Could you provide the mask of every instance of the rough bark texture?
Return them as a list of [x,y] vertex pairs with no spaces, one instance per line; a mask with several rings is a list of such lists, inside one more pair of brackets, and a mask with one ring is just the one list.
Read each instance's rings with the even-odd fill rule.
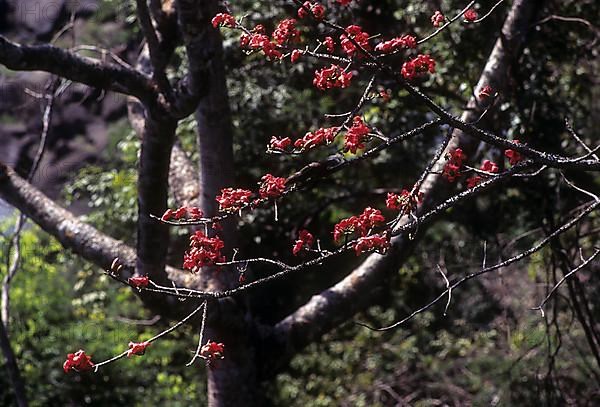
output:
[[[412,242],[401,235],[392,239],[392,250],[385,256],[374,254],[370,255],[363,264],[334,286],[314,296],[304,305],[276,325],[274,335],[274,341],[280,341],[283,350],[280,360],[284,363],[300,349],[318,338],[340,323],[350,318],[358,311],[368,306],[377,295],[376,287],[380,286],[387,275],[394,273],[410,252]],[[477,86],[476,91],[487,84],[491,84],[499,89],[503,88],[510,64],[514,61],[520,51],[525,40],[526,34],[535,16],[541,5],[541,1],[515,0],[502,28],[502,33],[498,39],[488,59]],[[447,197],[448,192],[439,174],[431,174],[421,189],[424,193],[424,203],[420,209],[421,213]],[[479,143],[478,139],[468,137],[463,132],[455,131],[446,151],[459,147],[469,152],[473,151]],[[477,118],[482,110],[472,98],[468,106],[474,110],[466,110],[460,118],[464,121],[471,121]],[[433,171],[441,171],[444,162],[438,162]],[[418,233],[425,232],[421,226]]]

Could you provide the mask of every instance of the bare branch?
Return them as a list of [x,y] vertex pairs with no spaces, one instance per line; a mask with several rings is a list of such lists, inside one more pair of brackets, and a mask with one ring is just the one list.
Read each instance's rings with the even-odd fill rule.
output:
[[[414,242],[399,236],[393,240],[392,250],[385,256],[373,254],[361,265],[340,282],[312,298],[304,305],[277,324],[275,328],[276,334],[283,339],[283,345],[287,357],[317,338],[333,326],[339,321],[346,319],[369,304],[376,292],[374,288],[391,272],[408,257]],[[539,4],[535,1],[516,0],[513,4],[502,30],[502,38],[498,38],[477,85],[478,90],[489,84],[498,89],[511,63],[517,55],[525,39],[525,35]],[[486,141],[491,139],[498,144],[505,143],[504,148],[513,148],[521,152],[511,143],[505,140],[498,141],[485,132],[467,124],[477,119],[480,111],[476,98],[472,98],[466,111],[460,119],[456,119],[412,86],[406,84],[405,89],[425,103],[447,123],[461,130],[466,129]],[[423,184],[424,200],[423,207],[431,207],[438,196],[446,194],[444,185],[436,172],[441,172],[444,163],[439,162]],[[460,146],[469,151],[473,151],[479,139],[472,140],[456,132],[446,150]],[[482,137],[479,132],[485,133]]]
[[535,310],[540,310],[544,315],[543,307],[549,300],[557,289],[571,276],[587,266],[591,262],[600,254],[600,250],[596,250],[591,256],[584,260],[583,260],[581,264],[564,275],[552,288],[547,295],[541,302],[538,306],[533,308]]
[[0,35],[0,63],[11,70],[38,71],[45,71],[73,81],[82,83],[95,88],[100,88],[134,96],[140,99],[153,103],[157,102],[157,94],[149,78],[134,70],[127,69],[123,66],[106,63],[93,59],[80,56],[63,49],[50,45],[22,45],[12,42]]
[[[115,257],[119,258],[124,267],[125,276],[132,274],[136,264],[136,255],[134,250],[121,241],[112,238],[76,218],[73,214],[61,207],[19,176],[9,167],[0,162],[0,197],[13,206],[17,208],[49,234],[53,236],[65,247],[80,255],[103,269],[109,269]],[[182,280],[183,273],[178,270],[168,267],[167,270],[169,274],[175,281]]]

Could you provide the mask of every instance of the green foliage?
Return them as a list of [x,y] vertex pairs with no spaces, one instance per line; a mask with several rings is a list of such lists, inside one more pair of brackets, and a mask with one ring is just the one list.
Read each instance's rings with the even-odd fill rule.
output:
[[[22,232],[22,265],[12,285],[10,335],[28,391],[32,406],[63,405],[67,404],[86,405],[154,405],[163,403],[178,406],[201,403],[205,396],[204,368],[201,363],[187,369],[180,369],[191,357],[195,346],[193,329],[184,329],[151,345],[145,355],[109,365],[98,374],[65,374],[61,369],[67,353],[83,348],[93,355],[93,360],[99,362],[125,350],[129,341],[143,341],[165,327],[166,321],[158,321],[150,325],[135,324],[151,319],[152,315],[142,306],[130,289],[115,285],[113,281],[71,254],[65,252],[55,240],[50,238],[35,226]],[[0,375],[0,405],[10,405],[12,397],[7,375]],[[4,242],[0,248],[5,251]],[[0,369],[4,369],[3,360]]]
[[[349,322],[308,347],[264,389],[275,406],[385,406],[403,403],[418,406],[447,405],[560,405],[572,400],[594,400],[591,378],[598,369],[588,352],[585,336],[567,301],[558,301],[545,320],[528,308],[545,295],[543,288],[557,279],[551,275],[550,252],[543,250],[516,267],[505,269],[455,290],[446,318],[442,303],[398,329],[379,334]],[[144,340],[165,327],[166,320],[146,327],[125,321],[153,319],[135,296],[65,250],[35,227],[23,232],[23,262],[12,289],[11,338],[34,405],[195,405],[205,403],[204,366],[184,367],[194,348],[195,331],[186,329],[152,345],[145,356],[111,364],[98,375],[65,375],[60,368],[67,354],[83,347],[98,361],[122,351],[130,340]],[[452,280],[481,267],[484,241],[489,263],[530,247],[562,212],[581,203],[574,193],[566,193],[557,174],[510,183],[493,194],[452,209],[419,240],[412,256],[390,280],[377,305],[355,318],[376,327],[396,322],[440,293],[446,287],[436,267],[440,263]],[[564,130],[563,118],[568,116],[586,143],[597,142],[598,86],[594,86],[599,66],[593,34],[585,24],[550,21],[536,26],[525,50],[505,81],[515,85],[484,125],[506,137],[517,137],[540,149],[581,153],[581,147]],[[369,76],[361,73],[349,90],[323,93],[310,86],[316,64],[307,59],[295,65],[266,62],[263,57],[245,55],[236,44],[239,33],[223,32],[234,131],[237,187],[254,188],[263,173],[289,174],[306,162],[325,157],[329,152],[315,151],[297,160],[263,153],[271,135],[297,137],[318,127],[339,124],[323,114],[339,114],[351,110]],[[384,207],[384,191],[412,185],[441,133],[431,132],[336,175],[280,204],[277,224],[270,208],[257,210],[240,221],[241,252],[295,262],[289,248],[299,228],[309,228],[328,247],[333,223],[365,206]],[[111,142],[101,162],[78,173],[66,190],[68,203],[86,202],[86,219],[107,233],[133,243],[137,213],[136,179],[139,142],[124,121],[112,125]],[[474,27],[456,25],[423,46],[421,51],[434,54],[439,62],[438,72],[422,86],[438,102],[458,114],[470,95],[509,7],[505,3],[482,24]],[[258,289],[252,309],[267,323],[277,321],[316,292],[336,281],[361,260],[351,256],[335,259],[322,268]],[[422,37],[431,30],[429,19],[436,3],[402,0],[364,1],[351,11],[342,13],[341,24],[357,20],[371,33],[381,32],[385,38],[408,31]],[[389,104],[375,98],[362,110],[366,120],[385,133],[395,135],[432,118],[404,92],[395,90]],[[281,2],[231,1],[234,13],[244,13],[249,26],[261,23],[269,27],[293,8]],[[124,17],[123,42],[138,38],[132,3],[104,0],[94,21],[98,23]],[[600,7],[598,1],[548,1],[542,15],[596,16]],[[193,117],[181,121],[177,140],[193,159],[196,155]],[[168,71],[170,79],[181,78],[187,69],[183,47],[178,47]],[[501,150],[481,148],[471,163],[487,158],[502,162]],[[5,374],[0,376],[0,404],[7,405],[13,400]],[[593,275],[583,273],[590,298],[599,298],[600,285]],[[464,1],[441,1],[442,10],[449,16],[464,6]],[[577,181],[598,191],[600,178],[587,174]],[[86,33],[93,42],[100,41],[101,26]],[[253,271],[260,277],[273,272],[257,266]],[[585,251],[598,244],[591,237],[583,243]],[[382,80],[381,88],[394,88],[392,80]],[[479,2],[481,12],[495,2]]]

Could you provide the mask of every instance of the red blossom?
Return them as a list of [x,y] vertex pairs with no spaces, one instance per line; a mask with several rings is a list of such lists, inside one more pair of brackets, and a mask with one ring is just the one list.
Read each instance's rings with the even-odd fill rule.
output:
[[274,136],[272,136],[272,137],[269,144],[269,148],[272,150],[276,150],[285,151],[291,144],[291,139],[288,137],[282,138],[280,139]]
[[303,53],[301,50],[296,49],[292,51],[291,56],[290,58],[292,63],[293,63],[297,62]]
[[299,233],[298,239],[296,240],[292,250],[293,254],[296,256],[301,250],[306,249],[306,250],[310,249],[314,241],[314,237],[309,231],[305,230],[301,230]]
[[481,176],[476,175],[469,177],[467,180],[467,187],[469,188],[473,188],[481,182],[482,178]]
[[[515,150],[511,149],[507,149],[504,151],[504,155],[509,159],[509,163],[512,165],[516,165],[518,163],[523,160],[523,158],[521,154]],[[519,140],[516,139],[512,141],[516,144],[520,144]]]
[[298,18],[302,19],[308,15],[308,9],[312,13],[313,17],[318,20],[322,20],[325,15],[325,8],[321,4],[317,3],[312,3],[309,1],[303,2],[303,7],[298,8]]
[[250,203],[252,192],[248,190],[242,189],[225,188],[221,190],[221,194],[215,198],[219,205],[219,211],[233,213],[237,212],[244,207]]
[[244,34],[241,35],[239,40],[241,49],[242,48],[247,48],[249,45],[250,39],[250,35],[244,33]]
[[223,343],[219,343],[209,340],[208,340],[206,344],[201,348],[200,352],[200,356],[204,358],[209,362],[218,359],[224,359],[224,351],[225,347]]
[[276,177],[271,174],[265,174],[261,179],[262,183],[260,185],[259,189],[259,193],[261,198],[276,198],[280,196],[285,190],[286,178],[280,177]]
[[174,214],[174,218],[177,220],[179,220],[186,217],[187,213],[187,209],[185,207],[181,207],[177,209]]
[[443,14],[439,11],[435,11],[435,12],[431,18],[431,21],[434,27],[439,27],[444,24],[443,23],[445,18]]
[[471,8],[472,9],[468,9],[464,14],[465,21],[472,22],[478,19],[478,15],[477,11]]
[[354,216],[349,218],[343,219],[337,223],[334,227],[334,241],[339,241],[342,236],[351,234],[355,232],[359,227],[359,222],[358,217]]
[[149,277],[147,276],[136,276],[128,278],[128,284],[133,287],[137,288],[142,287],[147,287],[149,284]]
[[280,59],[284,56],[277,48],[275,43],[272,42],[270,38],[266,35],[262,33],[253,33],[250,35],[244,34],[240,39],[240,45],[245,48],[249,48],[253,50],[262,50],[266,57],[272,60],[275,59]]
[[213,17],[212,22],[213,27],[217,28],[219,26],[235,27],[236,26],[236,22],[235,17],[229,14],[225,13],[220,13]]
[[328,36],[324,39],[323,43],[329,53],[333,53],[335,48],[335,44],[333,38],[329,36]]
[[450,182],[454,182],[460,175],[460,168],[466,158],[466,156],[460,148],[457,148],[450,151],[447,155],[448,161],[444,167],[442,175]]
[[204,215],[203,211],[198,207],[188,207],[188,215],[192,220],[196,220],[202,218]]
[[334,241],[339,241],[342,236],[357,233],[361,236],[366,236],[374,227],[379,226],[385,223],[385,218],[380,211],[367,206],[364,210],[362,214],[358,216],[354,216],[342,220],[334,226]]
[[480,167],[480,170],[491,173],[497,173],[499,169],[496,163],[486,159],[486,161],[485,159]]
[[147,342],[134,343],[136,342],[129,342],[128,346],[131,348],[127,351],[127,355],[128,359],[131,355],[136,355],[140,356],[145,354],[146,347],[147,348],[150,344],[150,342],[145,341]]
[[375,47],[375,50],[384,53],[390,53],[403,48],[415,48],[417,44],[415,37],[410,35],[402,35],[404,36],[394,38],[390,40],[380,43]]
[[491,86],[487,85],[485,85],[479,92],[479,98],[482,99],[486,99],[492,96],[494,92],[494,90]]
[[351,3],[352,0],[336,0],[336,2],[343,6],[345,6]]
[[[353,57],[360,49],[355,45],[355,43],[359,45],[362,49],[367,50],[371,50],[372,48],[369,39],[370,35],[366,32],[364,32],[360,26],[356,25],[351,25],[346,28],[346,34],[342,34],[340,37],[341,45],[344,50],[349,57]],[[351,41],[352,38],[355,41]]]
[[452,150],[447,154],[447,158],[451,161],[455,163],[460,166],[467,157],[463,152],[461,148],[457,148]]
[[252,30],[253,33],[260,34],[265,34],[266,32],[266,28],[261,24],[257,24]]
[[357,256],[370,251],[375,251],[381,254],[385,254],[390,246],[390,239],[386,231],[385,233],[372,235],[370,236],[360,237],[354,245],[354,249]]
[[63,365],[63,369],[65,373],[72,371],[82,372],[91,370],[95,366],[91,359],[91,356],[87,355],[83,349],[78,351],[67,355],[67,358]]
[[442,175],[450,182],[454,182],[461,175],[460,172],[460,166],[457,165],[451,162],[448,162],[444,167]]
[[174,213],[175,212],[171,209],[167,209],[164,213],[161,218],[163,221],[167,221],[169,220],[173,217]]
[[[486,159],[481,163],[480,170],[491,173],[497,173],[499,170],[497,164]],[[479,184],[483,179],[480,175],[473,175],[467,179],[467,187],[472,188]]]
[[217,236],[211,238],[207,236],[201,231],[196,231],[190,238],[190,248],[184,255],[183,267],[195,273],[199,271],[201,267],[225,261],[225,257],[221,253],[221,251],[224,247],[224,242]]
[[203,212],[200,208],[196,207],[181,207],[174,210],[172,209],[167,209],[161,218],[164,222],[172,219],[179,220],[185,219],[188,220],[195,220],[199,219],[203,217]]
[[295,27],[296,21],[295,19],[283,19],[277,26],[272,35],[273,40],[276,44],[281,45],[291,41],[298,41],[300,38],[300,34],[299,30]]
[[344,151],[347,152],[349,151],[356,155],[357,150],[365,148],[365,143],[368,138],[368,134],[370,133],[370,128],[365,124],[360,116],[355,116],[353,119],[353,123],[351,127],[347,132],[344,139]]
[[345,72],[344,69],[337,65],[332,64],[330,67],[320,69],[315,71],[315,76],[313,80],[314,86],[321,90],[324,90],[334,88],[344,88],[348,87],[353,76],[352,72]]
[[415,78],[425,76],[428,72],[434,74],[435,72],[436,61],[429,55],[420,54],[415,58],[411,59],[403,64],[401,71],[402,76],[407,80],[411,80]]
[[415,209],[418,204],[422,202],[422,193],[418,192],[415,196],[411,195],[410,191],[403,189],[400,194],[390,193],[387,194],[386,205],[387,209],[398,210],[402,214],[407,214],[411,212]]
[[304,137],[295,141],[294,147],[303,151],[311,149],[321,145],[326,145],[331,143],[334,139],[338,132],[340,128],[338,127],[332,127],[328,128],[320,128],[313,132],[307,132]]

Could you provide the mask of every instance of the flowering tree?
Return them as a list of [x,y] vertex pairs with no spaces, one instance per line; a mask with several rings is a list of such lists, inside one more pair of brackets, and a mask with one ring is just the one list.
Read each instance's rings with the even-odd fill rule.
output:
[[[595,148],[581,142],[582,153],[541,151],[526,140],[486,129],[484,117],[498,109],[511,84],[505,79],[522,50],[542,2],[515,0],[512,4],[466,106],[443,106],[428,91],[428,81],[444,64],[429,50],[438,37],[451,30],[476,29],[501,8],[502,0],[485,7],[470,2],[451,16],[432,9],[428,36],[370,32],[347,16],[357,1],[290,1],[272,27],[249,24],[244,11],[213,1],[136,2],[137,19],[146,41],[134,68],[114,55],[111,61],[90,58],[50,45],[20,45],[0,36],[0,63],[12,70],[43,70],[65,79],[129,95],[129,118],[141,141],[138,172],[137,244],[134,249],[80,221],[6,166],[0,166],[0,196],[73,251],[104,269],[116,282],[131,286],[150,309],[170,311],[174,324],[150,339],[126,343],[121,354],[89,357],[93,350],[66,350],[65,373],[92,374],[107,364],[153,351],[151,344],[186,323],[199,326],[198,345],[189,365],[203,359],[209,368],[209,400],[211,405],[260,405],[257,383],[285,364],[293,355],[376,300],[378,286],[407,259],[424,231],[451,210],[481,195],[496,194],[500,186],[553,171],[586,202],[536,244],[494,264],[485,263],[474,271],[452,278],[439,267],[446,289],[391,326],[366,328],[388,331],[441,301],[451,307],[452,292],[473,278],[502,269],[535,253],[591,215],[600,204],[600,198],[563,175],[599,171],[600,163]],[[256,180],[257,188],[247,189],[236,186],[231,118],[223,59],[221,31],[237,39],[241,51],[286,66],[305,64],[313,73],[311,86],[322,92],[342,92],[353,87],[361,90],[350,112],[322,112],[318,128],[301,130],[305,136],[270,135],[264,154],[289,159],[295,169],[286,175],[266,172]],[[288,246],[295,259],[293,263],[274,257],[255,257],[241,250],[235,224],[250,220],[254,211],[272,208],[272,222],[278,222],[281,206],[339,172],[356,167],[429,134],[438,134],[429,157],[412,170],[418,174],[409,185],[391,191],[336,222],[330,234],[322,235],[301,228]],[[276,323],[266,324],[254,315],[248,301],[258,289],[295,275],[304,275],[342,255],[365,257],[361,264],[347,271],[344,278],[315,295]],[[429,119],[418,126],[387,132],[370,123],[363,113],[368,105],[390,103],[398,97],[411,98],[416,109],[427,109]],[[193,164],[176,143],[177,124],[192,115],[197,124],[198,163]],[[176,264],[167,264],[171,229],[184,226],[193,229],[183,259]],[[572,264],[539,305],[540,312],[560,284],[594,260],[600,249],[580,242],[580,263]],[[184,47],[187,68],[181,79],[166,75],[174,53],[179,45]],[[17,364],[10,364],[16,391],[20,392]],[[500,155],[480,160],[482,151],[500,151]],[[176,198],[177,208],[166,207],[170,192]],[[2,330],[3,350],[10,356],[8,341]],[[254,275],[255,268],[268,269],[267,276]],[[570,137],[581,140],[567,124]],[[313,159],[324,151],[326,158]]]

